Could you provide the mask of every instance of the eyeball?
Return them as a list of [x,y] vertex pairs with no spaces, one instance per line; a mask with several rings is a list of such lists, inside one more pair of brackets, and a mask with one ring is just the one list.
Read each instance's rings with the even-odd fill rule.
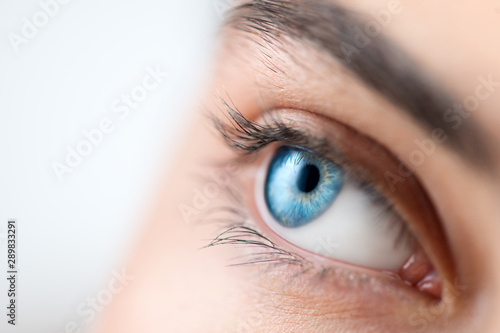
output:
[[256,197],[257,205],[263,220],[275,233],[293,244],[305,250],[344,262],[369,268],[384,270],[398,270],[413,252],[410,242],[400,240],[401,228],[405,222],[391,207],[386,199],[372,187],[339,165],[311,151],[299,147],[289,146],[280,146],[261,168],[256,184]]

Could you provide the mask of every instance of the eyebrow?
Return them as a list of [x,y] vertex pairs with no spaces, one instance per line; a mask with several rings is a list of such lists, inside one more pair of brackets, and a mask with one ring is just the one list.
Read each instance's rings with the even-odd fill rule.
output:
[[286,36],[305,43],[311,42],[324,52],[332,57],[357,76],[377,92],[409,114],[423,126],[429,130],[440,129],[446,134],[447,138],[445,143],[472,164],[478,166],[485,166],[491,163],[486,133],[472,118],[464,119],[459,128],[452,128],[453,122],[445,121],[444,113],[458,103],[406,54],[381,33],[370,39],[370,43],[354,54],[349,54],[350,47],[354,47],[356,35],[355,28],[364,27],[367,19],[331,1],[313,0],[288,1],[284,0],[249,0],[231,9],[226,25],[260,37],[261,41],[270,45],[278,45]]

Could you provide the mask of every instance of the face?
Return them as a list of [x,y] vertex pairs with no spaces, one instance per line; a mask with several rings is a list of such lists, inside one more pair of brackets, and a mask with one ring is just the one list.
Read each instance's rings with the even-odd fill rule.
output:
[[500,210],[499,141],[500,115],[500,46],[496,32],[500,30],[500,5],[490,1],[372,1],[267,0],[242,2],[227,13],[228,18],[220,33],[220,44],[212,80],[203,99],[202,110],[179,149],[179,158],[161,184],[158,200],[130,257],[128,271],[135,279],[128,289],[116,298],[102,320],[99,332],[498,332],[500,301]]

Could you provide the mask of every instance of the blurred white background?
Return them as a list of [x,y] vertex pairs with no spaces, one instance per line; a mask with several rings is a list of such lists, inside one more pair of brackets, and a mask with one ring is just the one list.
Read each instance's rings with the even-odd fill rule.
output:
[[[83,318],[75,312],[77,307],[89,297],[94,296],[107,284],[114,270],[119,270],[141,220],[148,210],[155,188],[155,181],[174,160],[179,140],[188,125],[196,101],[195,93],[200,88],[211,56],[212,36],[226,1],[210,0],[130,0],[126,1],[110,0],[92,1],[66,0],[0,0],[0,276],[1,332],[66,332],[65,327],[70,320],[82,324]],[[18,220],[18,257],[19,263],[17,324],[14,328],[7,324],[6,309],[7,300],[5,231],[9,217]],[[77,151],[79,144],[82,151],[93,149],[70,173],[63,173],[61,182],[53,168],[54,161],[65,165],[68,146]],[[96,129],[105,118],[112,122],[114,130],[89,148],[81,141],[88,140],[82,132]],[[168,73],[159,85],[147,78],[151,92],[140,88],[148,74],[147,67]],[[124,113],[123,95],[132,94],[141,101],[126,115],[114,112],[119,106]]]

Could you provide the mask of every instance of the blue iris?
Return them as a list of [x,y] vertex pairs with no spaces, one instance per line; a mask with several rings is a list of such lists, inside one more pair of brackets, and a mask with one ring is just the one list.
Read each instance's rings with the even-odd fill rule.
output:
[[269,167],[265,187],[265,196],[268,209],[276,220],[285,227],[296,228],[307,224],[324,212],[336,198],[344,182],[344,170],[337,165],[309,151],[294,147],[282,146],[277,151]]

